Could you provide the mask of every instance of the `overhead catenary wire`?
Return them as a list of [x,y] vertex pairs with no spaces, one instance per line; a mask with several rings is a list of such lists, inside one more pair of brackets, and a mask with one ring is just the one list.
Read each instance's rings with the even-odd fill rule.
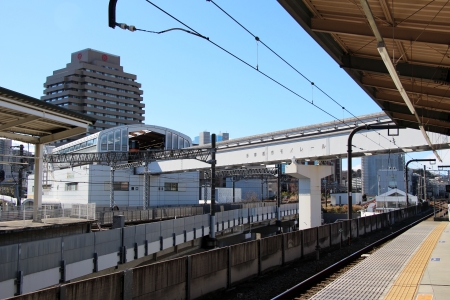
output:
[[[350,127],[353,126],[348,124],[343,120],[341,120],[317,105],[302,96],[265,73],[256,68],[236,55],[232,53],[223,47],[212,41],[209,38],[202,35],[197,31],[180,20],[158,6],[149,0],[144,0],[162,12],[178,22],[190,30],[190,32],[183,30],[187,32],[203,38],[220,49],[238,60],[261,74],[267,78],[285,89],[318,109],[336,120],[340,123],[344,124]],[[238,22],[222,9],[219,6],[219,8],[242,27],[258,41],[266,47],[287,64],[303,77],[309,82],[313,82],[310,80],[273,50],[264,43],[256,36]],[[316,86],[321,92],[337,104],[344,110],[357,119],[359,118],[346,109],[334,99],[321,89]],[[140,29],[136,29],[134,30],[152,33],[161,33],[166,32],[171,30],[159,31],[159,32]],[[377,133],[385,139],[391,142],[393,141],[382,135],[379,133]],[[381,145],[377,143],[365,135],[364,136],[376,144]],[[208,1],[213,3],[217,6],[214,1]],[[367,127],[370,129],[370,126]],[[401,148],[397,146],[399,149]]]
[[[235,22],[242,28],[252,36],[259,42],[275,55],[286,64],[306,80],[310,83],[312,87],[315,87],[327,97],[342,108],[343,114],[343,120],[344,118],[344,111],[346,111],[352,116],[362,123],[366,125],[365,123],[347,109],[318,86],[311,80],[297,69],[295,67],[282,57],[270,47],[262,41],[259,37],[254,34],[238,21],[222,8],[212,0],[206,0],[212,3],[220,10]],[[311,104],[313,104],[314,99],[312,94]],[[388,140],[387,138],[382,136]]]
[[[208,38],[204,38],[209,42],[228,54],[240,61],[249,67],[253,69],[272,81],[290,92],[318,109],[331,117],[341,123],[350,127],[352,126],[348,124],[343,120],[341,120],[324,109],[320,107],[294,91],[283,84],[257,68],[253,66],[236,55],[232,53],[223,47],[214,42]],[[198,36],[203,37],[200,33],[180,20],[161,8],[155,4],[148,0],[144,0],[162,12],[175,20],[192,31],[198,34]],[[331,99],[336,102],[336,101],[323,91],[319,89],[321,91]],[[360,119],[347,110],[352,116],[359,120]],[[252,34],[258,42],[260,39]],[[311,81],[302,74],[300,73],[307,80],[311,83]],[[339,104],[343,110],[347,109]],[[383,136],[386,140],[390,140],[389,139]],[[375,143],[375,142],[366,136],[370,140]],[[286,60],[286,63],[290,64]],[[281,56],[279,57],[284,60]],[[363,124],[365,123],[360,120]],[[139,31],[144,31],[143,29]]]
[[275,51],[261,40],[259,37],[254,34],[238,21],[222,8],[212,0],[207,0],[207,2],[211,2],[212,3],[220,10],[229,17],[247,32],[251,35],[271,52],[286,64],[292,69],[306,80],[313,86],[314,86],[327,97],[342,108],[342,109],[346,110],[349,114],[356,118],[359,118],[353,114],[337,101],[329,95],[307,77],[291,64]]

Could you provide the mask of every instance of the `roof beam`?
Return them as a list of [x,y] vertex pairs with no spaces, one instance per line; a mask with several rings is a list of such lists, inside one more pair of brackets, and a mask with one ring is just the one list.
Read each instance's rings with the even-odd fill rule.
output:
[[[450,73],[448,69],[426,66],[409,63],[399,63],[395,66],[400,78],[401,77],[410,78],[416,78],[439,83],[450,84]],[[372,73],[376,73],[385,75],[389,75],[388,71],[385,65],[378,59],[365,58],[348,55],[343,55],[341,60],[342,62],[341,68],[349,69]]]
[[[448,112],[444,112],[419,108],[418,107],[417,113],[423,124],[431,124],[449,128],[450,126],[450,115]],[[384,109],[388,110],[393,113],[399,113],[407,115],[408,113],[408,108],[404,104],[398,103],[388,102],[384,102]]]
[[[445,90],[431,87],[427,86],[423,86],[411,84],[407,84],[403,83],[403,86],[406,92],[419,94],[431,96],[435,97],[448,98],[450,99],[450,93],[449,89],[450,87]],[[395,84],[392,82],[378,79],[370,78],[366,76],[361,79],[362,84],[364,85],[382,89],[397,90]]]
[[40,118],[41,117],[35,116],[30,116],[25,118],[24,118],[1,125],[0,126],[0,130],[6,130],[6,129],[14,127],[18,125],[22,125]]
[[21,101],[16,101],[11,99],[0,96],[0,107],[3,107],[7,109],[10,109],[24,113],[34,116],[37,116],[41,118],[45,118],[54,121],[59,122],[63,124],[87,128],[91,123],[87,121],[81,120],[80,121],[71,119],[67,116],[58,115],[51,111],[40,110],[40,108],[30,106],[20,102]]
[[59,140],[86,133],[86,128],[80,127],[75,127],[75,128],[67,130],[53,134],[42,137],[39,140],[40,143],[43,144],[49,143],[54,141]]
[[[414,107],[430,110],[446,112],[450,111],[450,102],[446,102],[442,101],[443,102],[433,101],[437,104],[431,108],[430,101],[426,101],[422,99],[418,100],[414,102]],[[374,97],[381,105],[380,101],[387,102],[395,103],[397,104],[404,105],[404,102],[402,98],[398,95],[394,95],[381,92],[376,92],[374,96]]]
[[[392,27],[386,27],[378,26],[378,30],[382,37],[386,39],[391,39],[395,38],[395,40],[419,42],[434,44],[446,45],[450,44],[450,35],[446,32],[442,32],[430,30],[422,31],[422,30],[398,27],[393,30]],[[338,34],[359,36],[374,37],[374,34],[370,26],[366,23],[358,23],[345,21],[327,20],[316,18],[311,18],[311,29],[316,32],[324,32],[334,34]]]
[[37,144],[39,143],[39,139],[38,138],[26,135],[12,133],[6,132],[0,132],[0,137],[2,137],[18,141],[21,141],[26,143]]
[[[401,112],[398,112],[392,111],[393,118],[397,120],[400,120],[413,123],[416,125],[414,126],[409,126],[407,127],[413,128],[417,128],[421,125],[425,127],[427,131],[431,131],[429,127],[433,128],[438,128],[441,130],[436,132],[442,132],[446,131],[447,132],[450,130],[448,124],[450,123],[446,122],[432,119],[424,118],[424,122],[421,123],[423,124],[418,124],[416,119],[414,115],[409,114],[405,114]],[[432,131],[435,132],[434,130]]]

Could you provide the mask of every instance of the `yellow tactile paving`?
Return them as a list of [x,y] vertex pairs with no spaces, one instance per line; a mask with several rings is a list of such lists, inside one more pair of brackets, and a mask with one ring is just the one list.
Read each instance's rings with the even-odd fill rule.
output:
[[[422,244],[404,268],[390,289],[385,299],[389,300],[400,299],[398,300],[414,299],[415,294],[423,274],[434,248],[442,233],[448,224],[443,222],[436,227]],[[423,300],[428,298],[419,298]]]
[[433,295],[429,294],[419,294],[416,299],[417,300],[431,300],[433,299]]

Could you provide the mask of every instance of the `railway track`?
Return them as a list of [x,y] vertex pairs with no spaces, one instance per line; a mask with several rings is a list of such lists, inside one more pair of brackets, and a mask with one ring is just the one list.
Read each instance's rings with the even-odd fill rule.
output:
[[298,284],[290,289],[271,299],[276,300],[309,299],[329,284],[361,261],[366,257],[375,251],[383,245],[401,234],[410,228],[425,220],[433,217],[433,211],[418,220],[412,223],[373,243],[350,255],[336,263],[316,274]]

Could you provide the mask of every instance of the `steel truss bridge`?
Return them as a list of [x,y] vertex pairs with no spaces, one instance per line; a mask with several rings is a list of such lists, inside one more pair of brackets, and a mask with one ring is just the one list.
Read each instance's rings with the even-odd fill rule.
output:
[[[278,176],[278,168],[274,167],[262,167],[258,168],[250,168],[232,169],[216,170],[215,175],[217,177],[222,177],[222,178],[226,177],[249,178],[267,178],[265,177],[273,178]],[[205,179],[211,179],[211,170],[205,170],[204,175]]]
[[191,149],[187,149],[152,151],[126,152],[106,152],[84,153],[57,154],[51,155],[44,155],[43,160],[48,163],[71,167],[81,165],[97,163],[107,165],[111,167],[110,172],[110,207],[115,208],[114,191],[114,176],[116,170],[127,169],[140,166],[144,167],[144,180],[143,207],[146,210],[150,205],[150,172],[148,172],[148,164],[154,161],[188,159],[192,159],[204,162],[209,162],[213,148],[201,148]]
[[185,149],[152,151],[126,152],[105,152],[83,153],[76,153],[58,154],[44,155],[44,162],[55,164],[67,164],[71,166],[98,163],[100,163],[112,166],[117,166],[126,162],[134,164],[142,164],[159,160],[195,159],[201,161],[206,162],[211,154],[211,148],[198,148],[194,149],[190,148]]

